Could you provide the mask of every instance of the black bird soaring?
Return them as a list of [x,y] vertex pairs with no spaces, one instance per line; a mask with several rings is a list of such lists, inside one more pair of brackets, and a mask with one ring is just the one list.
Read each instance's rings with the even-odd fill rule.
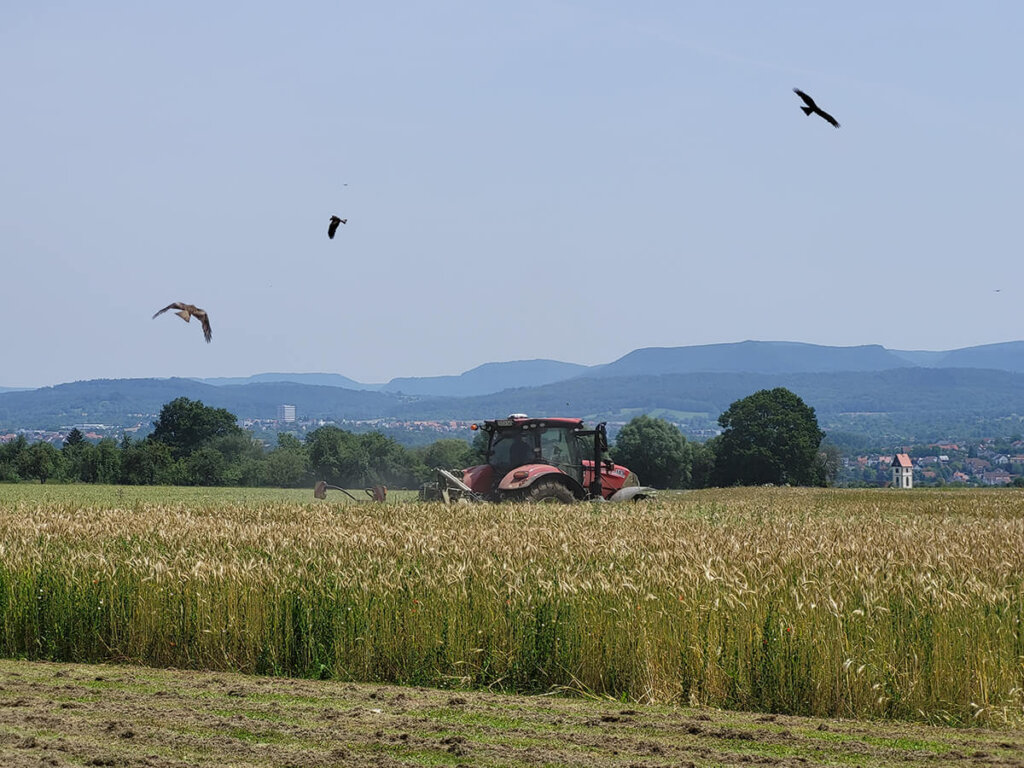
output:
[[800,107],[808,117],[813,113],[817,114],[837,129],[840,125],[833,116],[822,110],[809,95],[797,88],[793,88],[794,92],[804,101],[807,106]]
[[348,219],[342,219],[334,215],[331,215],[330,222],[328,230],[328,235],[330,239],[333,239],[336,232],[339,224],[346,224]]
[[161,314],[171,309],[179,310],[175,313],[187,322],[189,322],[191,316],[195,316],[201,323],[205,339],[208,344],[211,340],[212,336],[212,332],[207,312],[193,305],[177,302],[175,302],[160,310],[153,315],[154,319]]

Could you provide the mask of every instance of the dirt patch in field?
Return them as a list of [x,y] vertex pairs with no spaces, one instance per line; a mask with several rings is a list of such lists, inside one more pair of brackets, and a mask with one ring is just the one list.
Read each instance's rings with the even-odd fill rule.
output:
[[841,721],[637,705],[547,696],[528,697],[481,693],[141,668],[0,661],[0,765],[13,768],[68,765],[169,768],[192,766],[470,766],[578,766],[656,768],[711,765],[776,766],[853,765],[862,766],[1024,766],[1024,733],[1018,731],[949,729],[905,724]]

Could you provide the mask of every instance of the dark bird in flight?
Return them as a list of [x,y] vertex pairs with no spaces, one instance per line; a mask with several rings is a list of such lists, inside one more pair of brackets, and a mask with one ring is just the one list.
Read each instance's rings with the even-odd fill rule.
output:
[[809,95],[797,88],[793,88],[794,92],[804,101],[807,106],[800,107],[808,117],[813,113],[817,114],[837,129],[841,126],[834,117],[818,107],[813,99]]
[[205,339],[208,344],[211,340],[212,336],[212,332],[207,312],[193,305],[177,302],[175,302],[160,310],[153,315],[154,319],[161,314],[171,309],[179,310],[175,313],[188,323],[190,321],[190,317],[195,316],[201,323]]
[[348,219],[342,219],[334,215],[331,215],[330,222],[328,230],[328,234],[329,238],[333,239],[336,232],[339,224],[346,224]]

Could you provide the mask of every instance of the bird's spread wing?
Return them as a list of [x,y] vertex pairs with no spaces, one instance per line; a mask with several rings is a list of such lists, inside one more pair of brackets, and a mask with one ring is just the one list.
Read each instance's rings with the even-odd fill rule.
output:
[[155,318],[161,314],[171,309],[183,309],[184,305],[179,302],[175,302],[160,310],[153,315],[153,318]]
[[825,120],[836,128],[840,128],[840,125],[836,119],[828,113],[820,109],[815,109],[816,113],[820,115]]
[[793,88],[794,92],[810,107],[813,109],[818,109],[813,99],[809,95],[797,88]]
[[212,331],[207,312],[202,310],[198,310],[193,313],[195,317],[200,320],[202,326],[204,337],[207,343],[210,343],[212,336]]
[[802,108],[808,115],[812,112],[818,115],[836,128],[841,126],[834,117],[817,106],[815,102],[809,95],[797,88],[793,88],[794,92],[804,101],[807,106],[806,108]]
[[333,239],[334,236],[340,222],[340,220],[333,216],[329,225],[328,232],[329,238]]

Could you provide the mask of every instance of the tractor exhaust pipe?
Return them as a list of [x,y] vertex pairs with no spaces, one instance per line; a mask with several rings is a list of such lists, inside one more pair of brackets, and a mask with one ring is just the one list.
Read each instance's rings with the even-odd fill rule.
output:
[[603,486],[601,476],[601,471],[604,454],[608,448],[606,426],[606,422],[601,422],[596,427],[594,431],[594,460],[592,481],[588,490],[592,498],[596,500],[603,500]]

